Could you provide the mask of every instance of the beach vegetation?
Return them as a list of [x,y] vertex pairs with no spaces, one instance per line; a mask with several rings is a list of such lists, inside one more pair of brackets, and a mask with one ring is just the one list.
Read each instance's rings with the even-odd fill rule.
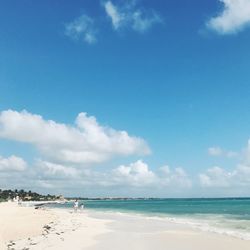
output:
[[16,190],[18,189],[12,190],[4,190],[0,189],[0,202],[2,201],[6,201],[12,199],[17,196],[23,200],[24,201],[49,201],[56,200],[61,197],[60,196],[52,195],[49,194],[45,195],[39,194],[36,192],[32,192],[31,190],[27,191],[23,190],[24,189]]

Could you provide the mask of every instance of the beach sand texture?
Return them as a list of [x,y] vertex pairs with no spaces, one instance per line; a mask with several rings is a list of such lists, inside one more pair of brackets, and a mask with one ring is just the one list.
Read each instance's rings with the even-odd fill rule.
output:
[[[11,240],[16,240],[21,239],[27,237],[32,237],[37,235],[41,235],[43,231],[43,226],[55,220],[56,218],[56,214],[49,211],[36,210],[36,209],[29,207],[21,207],[14,203],[7,202],[5,203],[0,203],[0,241],[3,246],[3,242],[7,242]],[[0,249],[4,249],[0,244],[1,248]]]
[[125,214],[101,212],[94,212],[87,210],[83,212],[74,213],[65,209],[56,209],[36,210],[30,207],[20,207],[12,203],[2,203],[0,206],[0,250],[40,250],[44,249],[53,250],[80,250],[84,249],[89,250],[164,250],[217,250],[250,250],[250,241],[243,240],[229,236],[195,230],[190,227],[152,218],[148,218],[140,216]]

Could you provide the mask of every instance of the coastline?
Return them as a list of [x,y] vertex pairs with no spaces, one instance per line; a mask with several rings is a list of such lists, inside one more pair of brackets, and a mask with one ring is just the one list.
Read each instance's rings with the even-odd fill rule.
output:
[[[211,232],[207,232],[193,228],[187,225],[180,224],[170,221],[150,217],[114,212],[103,212],[88,210],[80,211],[74,214],[72,210],[55,208],[37,209],[30,207],[20,207],[12,203],[0,204],[0,215],[3,215],[4,211],[6,216],[0,216],[0,222],[3,222],[0,233],[0,237],[2,237],[2,245],[0,249],[11,249],[16,250],[31,249],[38,250],[42,249],[59,250],[70,249],[103,250],[124,249],[149,250],[153,249],[162,250],[168,248],[174,250],[206,250],[210,249],[231,250],[248,250],[250,247],[250,241],[244,240],[230,236]],[[14,226],[19,222],[19,230]],[[10,245],[10,239],[14,244]],[[20,228],[26,229],[20,231]]]

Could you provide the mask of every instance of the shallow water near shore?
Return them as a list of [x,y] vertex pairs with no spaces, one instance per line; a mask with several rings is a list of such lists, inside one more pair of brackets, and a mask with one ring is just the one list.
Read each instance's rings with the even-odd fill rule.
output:
[[[125,213],[141,215],[141,216],[152,217],[156,219],[165,220],[180,224],[184,224],[206,231],[215,232],[228,235],[247,240],[250,240],[250,198],[224,198],[222,199],[155,199],[111,200],[84,200],[80,201],[80,205],[82,202],[86,208],[93,211],[100,211]],[[71,208],[72,204],[70,203],[60,205],[56,205],[56,207],[67,208]]]

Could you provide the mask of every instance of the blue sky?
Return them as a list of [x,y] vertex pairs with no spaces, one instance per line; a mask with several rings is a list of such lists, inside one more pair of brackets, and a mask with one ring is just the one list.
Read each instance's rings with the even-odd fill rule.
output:
[[[5,1],[0,4],[0,112],[0,188],[14,187],[13,175],[18,187],[30,188],[44,192],[101,196],[105,195],[182,196],[249,196],[250,176],[250,166],[248,148],[249,131],[250,89],[249,61],[250,55],[250,5],[248,0],[231,2],[227,0],[185,1],[181,0],[171,1],[161,0],[153,2],[145,0],[129,1],[64,1]],[[83,128],[76,127],[85,137],[75,143],[79,148],[70,142],[62,147],[60,136],[43,141],[43,133],[56,133],[47,120],[76,129],[75,120],[80,112],[86,112]],[[110,148],[97,150],[91,141],[102,144],[102,136],[91,128],[86,140],[86,125],[94,116],[98,123],[94,129],[111,128],[118,133],[103,132]],[[50,151],[63,153],[66,149],[78,154],[81,160],[75,162],[64,155],[60,158],[52,156]],[[98,158],[98,162],[85,161],[86,152],[92,152]],[[127,131],[126,142],[120,131]],[[168,171],[159,172],[168,164]],[[60,181],[52,175],[61,175]],[[29,132],[32,139],[25,139]],[[34,181],[27,183],[27,176]],[[35,115],[40,115],[42,119],[36,119]],[[80,175],[76,182],[73,178]]]

